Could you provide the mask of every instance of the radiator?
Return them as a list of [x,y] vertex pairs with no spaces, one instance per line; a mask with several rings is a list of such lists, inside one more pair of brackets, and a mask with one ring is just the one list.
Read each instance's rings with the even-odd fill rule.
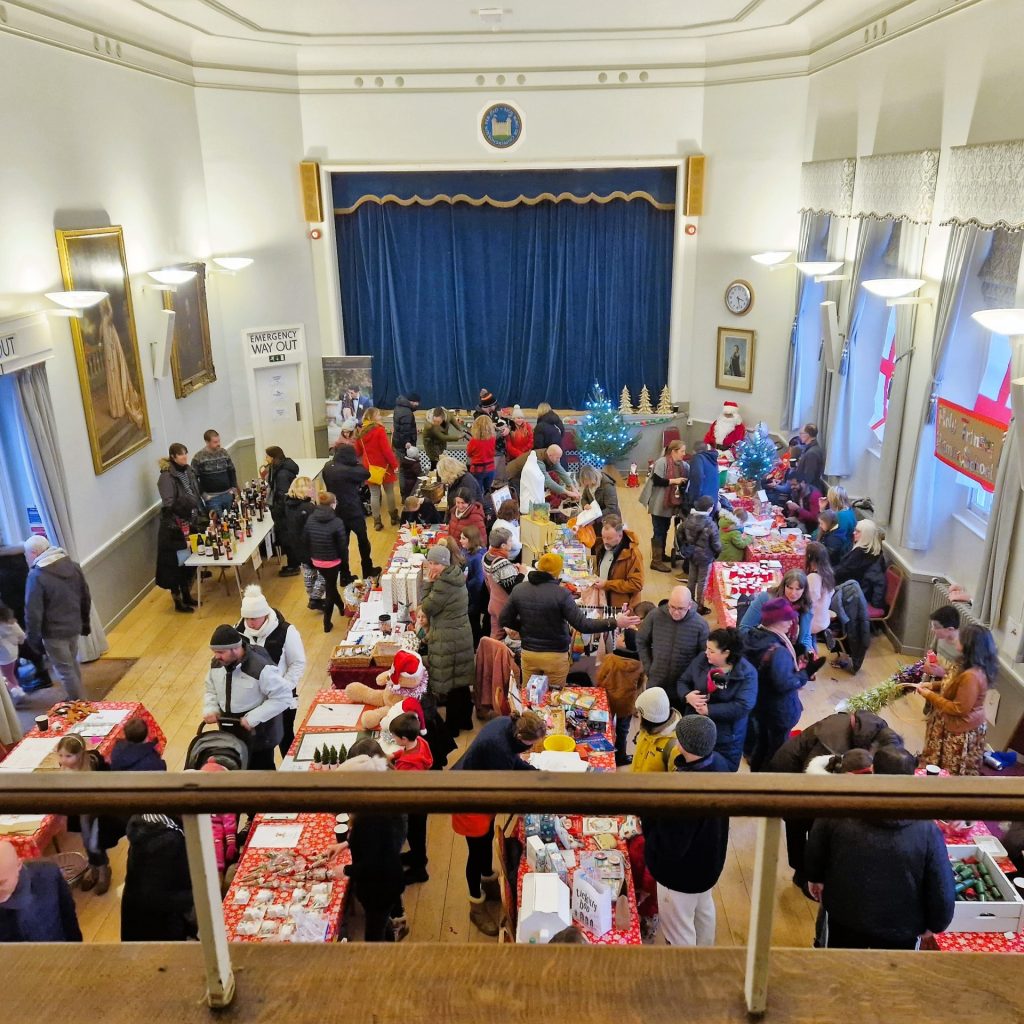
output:
[[962,623],[969,623],[983,626],[988,628],[988,624],[983,622],[973,614],[972,605],[962,602],[955,602],[950,599],[949,581],[943,578],[932,578],[933,588],[932,599],[930,611],[945,605],[953,605],[960,614]]

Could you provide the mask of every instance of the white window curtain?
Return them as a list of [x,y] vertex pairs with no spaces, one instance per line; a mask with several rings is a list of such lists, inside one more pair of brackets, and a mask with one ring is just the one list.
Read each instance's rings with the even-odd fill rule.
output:
[[908,499],[902,522],[902,536],[896,541],[913,550],[927,550],[931,544],[933,525],[932,507],[936,462],[934,455],[936,405],[943,379],[944,366],[956,327],[965,293],[973,282],[972,268],[977,262],[979,246],[988,246],[989,239],[973,225],[955,225],[951,231],[935,314],[935,324],[931,353],[930,388],[921,411],[917,451],[908,490]]
[[858,452],[863,450],[862,437],[867,420],[867,410],[863,408],[866,397],[873,396],[885,326],[885,301],[861,289],[861,282],[883,273],[883,259],[894,232],[900,229],[892,220],[867,220],[860,223],[856,252],[851,272],[847,312],[844,318],[845,336],[840,364],[831,382],[828,416],[826,476],[845,478],[855,471]]
[[[18,411],[36,490],[40,494],[43,515],[47,522],[49,536],[77,562],[78,556],[71,519],[70,507],[54,412],[44,363],[38,363],[14,374],[17,393]],[[90,661],[100,657],[108,648],[105,633],[94,604],[91,615],[91,636],[81,638],[80,654],[83,661]]]

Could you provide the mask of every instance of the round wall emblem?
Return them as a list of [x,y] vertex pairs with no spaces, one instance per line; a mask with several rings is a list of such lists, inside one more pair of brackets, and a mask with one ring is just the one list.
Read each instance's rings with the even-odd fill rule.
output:
[[523,125],[521,116],[517,110],[507,103],[498,103],[486,108],[481,121],[481,130],[484,140],[494,148],[505,149],[514,145],[521,137]]

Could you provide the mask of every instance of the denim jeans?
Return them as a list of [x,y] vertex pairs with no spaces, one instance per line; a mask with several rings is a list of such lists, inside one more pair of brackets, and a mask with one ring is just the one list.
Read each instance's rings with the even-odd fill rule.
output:
[[43,638],[43,645],[50,662],[51,671],[63,688],[69,700],[81,700],[83,696],[81,674],[78,659],[79,636],[69,638]]
[[208,509],[215,510],[219,512],[228,511],[234,503],[235,497],[232,492],[228,491],[217,494],[209,495],[204,498]]

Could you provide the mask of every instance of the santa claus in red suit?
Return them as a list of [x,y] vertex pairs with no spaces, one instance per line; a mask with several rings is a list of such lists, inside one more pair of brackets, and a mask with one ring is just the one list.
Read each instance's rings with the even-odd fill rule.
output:
[[728,449],[746,437],[746,430],[742,422],[737,402],[726,400],[723,404],[722,412],[712,424],[704,438],[705,443],[716,448],[721,451]]

